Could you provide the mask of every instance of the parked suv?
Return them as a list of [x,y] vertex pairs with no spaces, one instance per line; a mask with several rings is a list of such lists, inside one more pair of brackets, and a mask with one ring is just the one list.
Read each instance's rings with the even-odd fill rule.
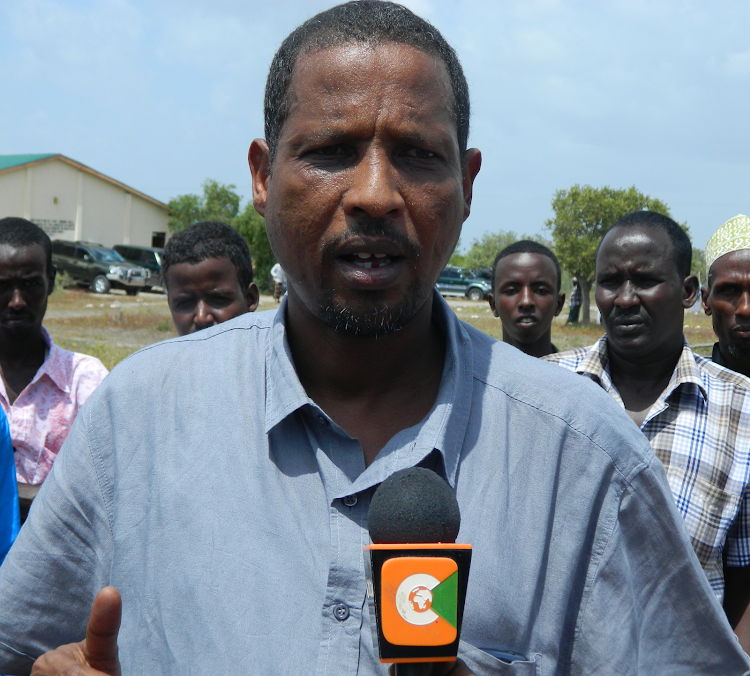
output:
[[436,287],[439,293],[444,296],[459,296],[468,298],[469,300],[478,301],[486,299],[491,291],[491,284],[489,280],[476,277],[471,271],[453,266],[446,266],[439,278]]
[[96,293],[107,293],[112,287],[124,289],[128,295],[136,295],[147,283],[151,274],[146,268],[126,262],[120,254],[113,250],[96,243],[52,240],[52,257],[53,263],[59,272],[68,274],[76,283],[87,285]]
[[161,266],[163,248],[135,246],[131,245],[116,245],[112,248],[117,252],[127,261],[146,268],[150,271],[150,278],[147,283],[147,286],[143,286],[143,291],[150,291],[152,287],[162,287]]

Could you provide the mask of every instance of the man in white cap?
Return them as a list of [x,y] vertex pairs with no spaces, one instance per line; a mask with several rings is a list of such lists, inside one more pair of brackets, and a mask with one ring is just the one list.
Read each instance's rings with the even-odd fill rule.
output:
[[724,223],[710,238],[706,247],[707,285],[702,288],[703,307],[707,315],[712,316],[713,328],[718,340],[713,349],[712,360],[719,364],[744,375],[750,376],[750,217],[738,215]]
[[[750,218],[744,215],[738,215],[723,224],[709,239],[706,248],[707,285],[701,289],[704,312],[712,318],[713,328],[718,340],[713,346],[712,360],[716,363],[743,375],[750,376]],[[746,591],[745,595],[728,594],[725,599],[725,609],[745,649],[750,645],[750,614],[747,610],[750,599],[750,566],[736,552],[728,551],[724,560],[724,572],[726,587]],[[742,500],[747,505],[750,501],[750,494],[746,490]]]

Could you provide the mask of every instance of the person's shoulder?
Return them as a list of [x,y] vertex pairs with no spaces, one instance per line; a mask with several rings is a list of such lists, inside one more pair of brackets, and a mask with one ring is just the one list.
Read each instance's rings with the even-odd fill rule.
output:
[[[608,456],[624,475],[630,475],[637,469],[643,469],[651,460],[652,452],[648,442],[612,397],[591,379],[543,360],[531,357],[513,347],[485,336],[478,335],[478,331],[467,326],[467,332],[472,340],[474,360],[474,379],[485,388],[490,388],[533,415],[542,417],[556,425],[561,435],[572,432],[583,436]],[[582,348],[571,353],[585,352],[591,348]]]
[[262,312],[247,313],[231,320],[203,330],[150,345],[129,356],[114,368],[107,381],[112,386],[118,386],[124,378],[133,384],[158,378],[163,382],[182,374],[193,378],[218,372],[229,368],[236,371],[240,365],[248,368],[265,359],[265,342],[273,325],[276,309]]
[[591,345],[585,347],[577,348],[561,352],[552,353],[541,358],[545,362],[556,364],[573,371],[591,352],[596,345]]
[[711,385],[711,380],[721,384],[724,387],[736,388],[750,393],[750,378],[718,364],[711,360],[700,356],[693,352],[693,357],[697,366],[700,371],[703,378],[707,380]]

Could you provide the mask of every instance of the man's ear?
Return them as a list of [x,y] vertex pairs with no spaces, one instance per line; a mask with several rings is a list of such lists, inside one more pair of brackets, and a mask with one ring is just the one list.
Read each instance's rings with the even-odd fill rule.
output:
[[473,190],[473,183],[481,167],[482,158],[479,150],[475,148],[471,148],[466,151],[464,155],[463,172],[464,215],[464,220],[466,220],[470,214]]
[[564,306],[565,298],[566,297],[565,293],[559,293],[558,298],[556,310],[553,316],[557,316],[561,313]]
[[256,284],[253,281],[247,288],[244,293],[247,303],[249,312],[254,312],[257,308],[259,304],[259,290]]
[[712,313],[712,309],[708,303],[709,291],[706,286],[702,286],[700,290],[701,292],[702,306],[706,315],[711,317]]
[[268,183],[270,175],[270,154],[267,142],[263,139],[255,139],[251,144],[248,154],[248,160],[250,168],[252,180],[252,187],[253,203],[256,210],[262,217],[264,213],[267,197]]
[[492,291],[488,296],[488,302],[492,312],[495,317],[498,317],[497,310],[496,312],[494,294]]
[[49,270],[47,271],[47,275],[49,284],[48,289],[48,296],[54,292],[55,286],[56,275],[57,271],[55,266],[51,265]]
[[694,305],[700,292],[700,283],[698,277],[694,275],[690,275],[683,280],[683,307],[687,309]]

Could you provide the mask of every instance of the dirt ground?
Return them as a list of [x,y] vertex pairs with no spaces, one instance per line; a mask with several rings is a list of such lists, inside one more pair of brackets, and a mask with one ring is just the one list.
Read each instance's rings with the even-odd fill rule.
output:
[[[50,298],[45,323],[56,343],[65,348],[98,357],[109,370],[127,356],[141,348],[176,336],[167,305],[166,297],[160,293],[142,293],[135,297],[128,297],[123,291],[115,290],[108,294],[95,294],[83,289],[57,289]],[[503,338],[500,323],[492,314],[487,303],[450,298],[448,302],[459,318],[498,339]],[[566,307],[553,326],[553,342],[562,350],[589,345],[603,334],[599,325],[577,325],[565,326],[564,319],[567,315]],[[710,354],[710,345],[714,342],[710,318],[701,313],[695,314],[688,312],[685,316],[685,331],[691,345],[698,347],[699,354]],[[270,296],[262,295],[259,310],[267,310],[277,307]]]

